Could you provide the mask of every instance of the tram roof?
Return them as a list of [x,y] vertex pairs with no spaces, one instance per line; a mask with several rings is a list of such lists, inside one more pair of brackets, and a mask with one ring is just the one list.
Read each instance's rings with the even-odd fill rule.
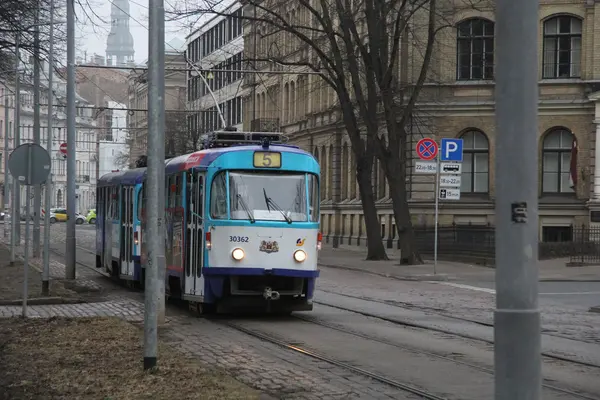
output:
[[[198,167],[203,168],[207,167],[221,155],[226,153],[242,151],[258,151],[265,150],[261,145],[239,145],[237,146],[207,149],[169,159],[165,161],[165,169],[167,174],[183,171]],[[128,170],[106,174],[99,178],[97,182],[97,187],[112,186],[117,184],[134,185],[143,183],[147,172],[147,168],[137,168]],[[309,155],[311,154],[295,146],[283,145],[270,145],[269,150]]]
[[[217,148],[207,149],[193,153],[176,157],[167,161],[166,170],[167,174],[183,171],[198,167],[205,168],[209,166],[221,155],[227,153],[243,151],[264,151],[265,149],[259,145],[237,145],[237,146]],[[309,155],[311,154],[295,146],[283,145],[269,145],[269,150],[275,151]]]
[[138,168],[122,171],[106,174],[99,178],[97,182],[97,187],[108,186],[112,186],[118,184],[134,185],[142,182],[145,176],[146,172],[146,168]]

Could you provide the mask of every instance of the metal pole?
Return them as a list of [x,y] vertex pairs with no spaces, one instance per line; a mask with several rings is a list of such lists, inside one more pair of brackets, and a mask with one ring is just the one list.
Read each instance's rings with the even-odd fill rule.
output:
[[[49,154],[52,154],[53,120],[53,74],[54,62],[53,58],[54,44],[54,32],[53,28],[54,10],[54,0],[50,0],[50,19],[48,69],[48,85],[47,140],[46,148]],[[52,169],[45,184],[45,206],[44,227],[45,225],[44,236],[43,269],[42,278],[42,295],[49,295],[49,268],[50,256],[49,252],[50,232],[50,215],[52,184]]]
[[439,214],[439,192],[440,170],[440,161],[439,150],[436,156],[436,162],[435,185],[435,205],[434,228],[434,269],[433,267],[434,276],[437,272],[438,254],[438,236]]
[[[19,70],[20,62],[20,35],[17,33],[15,40],[16,67],[15,90],[15,102],[13,123],[14,127],[14,136],[15,140],[13,148],[16,149],[21,144],[20,131],[20,74]],[[14,196],[13,194],[14,203],[13,214],[12,212],[11,220],[13,228],[15,246],[20,246],[21,242],[20,215],[21,210],[20,189],[21,191],[20,185],[17,179],[13,179],[13,184]]]
[[10,175],[8,169],[8,159],[10,143],[9,142],[10,127],[9,122],[9,108],[8,87],[9,86],[5,85],[5,95],[4,100],[5,114],[4,119],[5,117],[4,133],[5,131],[4,140],[4,185],[4,194],[3,199],[5,216],[4,223],[4,237],[6,238],[8,234],[7,228],[8,226],[8,215],[11,214],[8,210],[9,196],[10,189],[9,178]]
[[496,4],[497,47],[496,88],[496,162],[495,188],[502,188],[496,192],[496,309],[494,317],[495,351],[495,400],[539,400],[541,395],[541,359],[540,314],[538,306],[538,138],[538,53],[529,49],[538,49],[539,0],[498,0]]
[[[40,104],[40,53],[39,12],[39,2],[35,15],[35,23],[36,25],[34,35],[34,64],[33,68],[34,76],[34,123],[33,127],[34,143],[40,145],[40,109],[38,105]],[[41,249],[40,242],[40,220],[41,198],[41,185],[34,185],[34,192],[33,215],[34,226],[33,229],[33,258],[39,258]]]
[[148,103],[149,112],[147,185],[148,201],[147,226],[147,246],[148,250],[145,283],[144,344],[144,369],[149,369],[155,367],[157,363],[157,341],[158,337],[157,324],[164,319],[164,299],[165,249],[163,221],[164,213],[164,188],[165,184],[164,171],[164,142],[163,133],[165,124],[164,89],[165,84],[164,79],[164,0],[149,0],[149,48],[148,83],[149,92]]
[[[252,121],[256,121],[256,84],[257,86],[256,79],[256,75],[253,75],[252,88],[252,103],[253,107],[252,114]],[[255,22],[253,25],[253,56],[255,60],[257,57],[257,25]],[[256,22],[257,16],[257,7],[254,3],[253,12],[253,17]],[[257,63],[253,62],[253,69],[257,70],[256,69],[256,64]],[[251,122],[250,127],[250,131],[255,129],[251,126],[253,122]],[[259,123],[257,130],[261,131]]]
[[65,262],[66,270],[66,279],[75,279],[76,275],[76,253],[75,210],[76,206],[75,189],[76,133],[75,120],[76,116],[75,67],[75,25],[74,0],[67,0],[67,221]]
[[25,213],[25,234],[24,257],[24,272],[23,295],[22,314],[23,318],[27,318],[28,280],[29,260],[30,214],[30,190],[31,186],[30,183],[32,179],[32,171],[33,165],[31,145],[27,145],[28,155],[27,160],[28,160],[26,188]]

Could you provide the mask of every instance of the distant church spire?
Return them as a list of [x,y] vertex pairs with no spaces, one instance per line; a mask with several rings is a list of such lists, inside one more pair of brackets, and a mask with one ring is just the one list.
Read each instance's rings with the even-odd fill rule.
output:
[[134,62],[134,41],[129,29],[130,9],[129,0],[113,0],[111,8],[111,29],[107,39],[106,54],[106,64],[116,66],[124,66],[130,62]]

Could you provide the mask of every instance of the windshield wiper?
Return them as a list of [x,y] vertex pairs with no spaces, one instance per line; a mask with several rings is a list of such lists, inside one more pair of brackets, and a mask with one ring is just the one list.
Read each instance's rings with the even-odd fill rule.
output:
[[238,193],[237,196],[238,201],[239,201],[242,206],[242,207],[246,212],[251,223],[254,223],[255,221],[254,217],[253,217],[252,213],[249,208],[242,195]]
[[265,189],[263,187],[263,192],[268,211],[270,212],[271,211],[270,206],[271,205],[278,211],[282,214],[287,223],[290,224],[292,223],[292,219],[286,215],[282,208],[277,205],[267,194]]

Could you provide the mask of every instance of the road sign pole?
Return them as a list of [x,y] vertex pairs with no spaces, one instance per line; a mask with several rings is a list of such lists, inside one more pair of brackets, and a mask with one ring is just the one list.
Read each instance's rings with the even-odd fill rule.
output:
[[[27,317],[28,277],[29,264],[30,216],[31,186],[40,184],[46,180],[50,170],[51,164],[50,156],[46,150],[38,144],[26,143],[16,148],[10,155],[8,166],[14,180],[26,185],[25,214],[25,235],[24,258],[23,306],[23,317]],[[37,160],[34,165],[33,159]]]
[[494,314],[495,400],[538,400],[541,396],[541,361],[540,312],[538,304],[538,128],[538,52],[530,49],[538,49],[539,21],[539,0],[497,0],[496,5],[496,127],[496,172],[495,176],[496,198],[495,210],[496,236],[496,309]]
[[438,236],[439,214],[439,193],[440,171],[440,162],[439,151],[436,157],[436,163],[435,186],[435,205],[434,228],[434,266],[433,270],[435,276],[437,272],[438,254]]
[[30,193],[32,177],[33,163],[32,150],[31,146],[27,146],[27,166],[26,197],[25,204],[26,202],[25,213],[25,234],[24,257],[24,273],[23,296],[22,314],[23,318],[27,318],[27,307],[28,287],[29,253],[30,209]]

